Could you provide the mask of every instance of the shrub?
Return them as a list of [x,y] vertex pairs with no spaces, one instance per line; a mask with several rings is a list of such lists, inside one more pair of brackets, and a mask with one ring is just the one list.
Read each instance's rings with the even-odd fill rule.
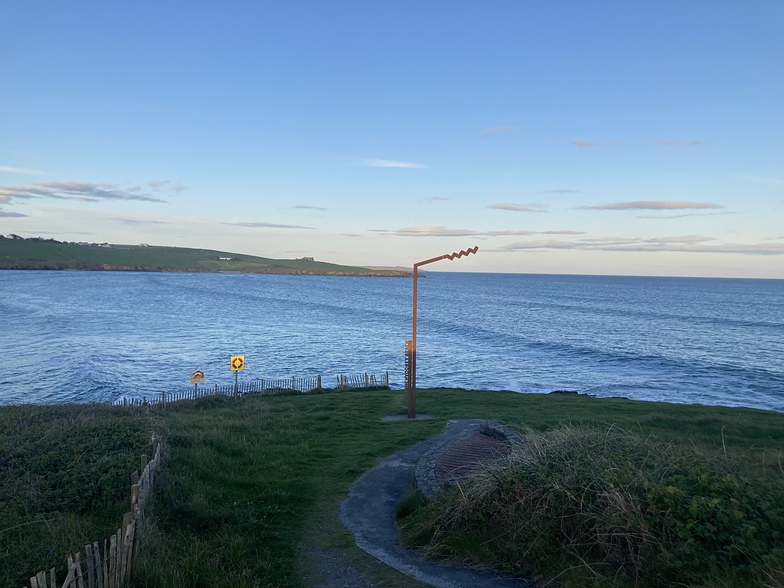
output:
[[528,434],[528,444],[479,475],[446,492],[401,521],[403,540],[423,548],[425,555],[526,573],[575,585],[603,585],[668,586],[673,584],[704,585],[708,577],[731,584],[751,585],[757,580],[771,583],[771,569],[781,569],[784,528],[784,476],[781,471],[756,472],[744,469],[741,456],[706,456],[694,447],[666,444],[652,437],[643,437],[612,427],[608,430],[564,426],[542,434]]

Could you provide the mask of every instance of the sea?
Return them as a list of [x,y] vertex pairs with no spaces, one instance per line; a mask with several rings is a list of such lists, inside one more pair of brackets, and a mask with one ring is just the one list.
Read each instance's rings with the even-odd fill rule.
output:
[[[405,343],[412,330],[412,279],[396,278],[228,274],[47,271],[0,271],[0,404],[102,402],[190,390],[190,374],[197,369],[205,372],[205,385],[234,383],[229,357],[243,354],[246,368],[238,375],[241,381],[322,375],[324,387],[332,386],[339,374],[388,374],[392,389],[404,388]],[[442,387],[539,393],[569,391],[601,397],[748,407],[784,411],[784,280],[459,273],[431,272],[418,280],[417,383],[420,388]]]

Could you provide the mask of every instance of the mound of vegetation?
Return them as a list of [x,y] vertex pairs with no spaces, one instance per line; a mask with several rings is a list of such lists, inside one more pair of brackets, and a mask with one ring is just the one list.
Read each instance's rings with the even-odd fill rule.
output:
[[402,538],[406,546],[422,548],[424,556],[534,575],[549,584],[572,586],[784,586],[784,472],[781,461],[775,458],[762,468],[747,468],[741,455],[729,455],[726,449],[710,457],[692,446],[668,444],[651,437],[643,437],[612,427],[608,430],[585,427],[562,426],[545,433],[528,433],[528,444],[488,470],[429,501],[417,492],[410,496],[399,512]]

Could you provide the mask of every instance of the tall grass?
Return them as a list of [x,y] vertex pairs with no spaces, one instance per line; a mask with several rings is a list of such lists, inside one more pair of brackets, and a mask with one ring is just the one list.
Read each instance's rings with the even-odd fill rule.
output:
[[545,582],[570,586],[754,586],[775,585],[775,573],[784,570],[784,469],[749,467],[747,454],[733,450],[708,453],[692,444],[676,444],[628,432],[614,426],[608,428],[561,426],[543,433],[529,431],[527,444],[480,474],[428,503],[419,496],[410,498],[402,511],[401,527],[406,544],[420,547],[426,556],[536,575]]

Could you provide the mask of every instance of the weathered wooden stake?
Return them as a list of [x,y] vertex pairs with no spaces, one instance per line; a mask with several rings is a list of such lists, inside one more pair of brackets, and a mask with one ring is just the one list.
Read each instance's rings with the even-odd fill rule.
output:
[[85,545],[85,550],[87,561],[87,568],[88,584],[89,588],[94,588],[95,586],[94,564],[94,560],[92,548],[90,544]]
[[104,588],[103,576],[102,571],[102,561],[99,548],[98,542],[97,541],[93,543],[93,552],[94,556],[96,577],[97,579],[96,588]]

